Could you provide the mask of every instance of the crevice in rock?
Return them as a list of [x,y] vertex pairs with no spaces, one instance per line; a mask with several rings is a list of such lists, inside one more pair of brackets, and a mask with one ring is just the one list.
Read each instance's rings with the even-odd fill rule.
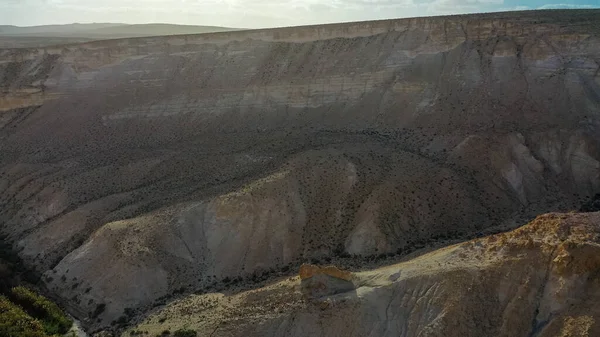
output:
[[542,331],[552,318],[552,313],[546,319],[540,320],[538,316],[539,316],[541,303],[546,289],[552,268],[552,262],[554,258],[557,247],[555,247],[550,254],[547,266],[542,284],[539,288],[536,297],[535,302],[536,300],[534,315],[531,325],[531,329],[528,337],[537,337]]

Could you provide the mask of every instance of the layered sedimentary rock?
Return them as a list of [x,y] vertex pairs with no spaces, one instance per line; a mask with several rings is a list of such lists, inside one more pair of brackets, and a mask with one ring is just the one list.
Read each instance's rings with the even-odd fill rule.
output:
[[599,10],[510,13],[409,19],[197,35],[112,40],[37,49],[0,49],[0,226],[28,266],[38,271],[49,289],[69,303],[71,312],[90,326],[101,327],[122,316],[125,308],[145,310],[180,288],[201,291],[212,284],[295,266],[306,260],[346,256],[397,255],[434,240],[463,238],[491,229],[512,228],[541,211],[574,209],[600,189],[600,26]]
[[154,313],[130,331],[147,331],[152,334],[184,327],[198,331],[200,336],[472,336],[548,337],[553,336],[596,336],[600,334],[600,310],[597,304],[600,294],[600,213],[572,214],[553,214],[541,216],[517,230],[463,243],[429,253],[399,264],[352,274],[352,288],[336,293],[314,297],[304,294],[302,276],[282,280],[266,287],[237,294],[215,294],[193,295],[177,301]]

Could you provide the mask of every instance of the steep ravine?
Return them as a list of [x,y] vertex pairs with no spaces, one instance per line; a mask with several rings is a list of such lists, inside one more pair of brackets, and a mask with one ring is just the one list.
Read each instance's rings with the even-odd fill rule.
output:
[[131,310],[145,311],[176,293],[198,291],[226,281],[274,275],[304,262],[393,257],[435,241],[470,238],[495,230],[513,229],[542,212],[577,210],[583,201],[600,191],[600,10],[538,11],[410,19],[181,36],[112,40],[37,49],[0,49],[0,228],[28,266],[42,275],[43,285],[65,302],[72,314],[93,330],[105,328]]

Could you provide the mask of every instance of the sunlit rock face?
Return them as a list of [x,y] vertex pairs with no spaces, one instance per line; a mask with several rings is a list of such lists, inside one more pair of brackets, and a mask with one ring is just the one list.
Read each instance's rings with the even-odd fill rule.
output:
[[[533,12],[409,19],[195,35],[112,40],[39,49],[2,49],[0,58],[0,225],[27,264],[42,274],[49,289],[68,301],[74,315],[100,327],[121,316],[125,307],[145,309],[182,287],[190,291],[227,279],[251,280],[257,274],[284,270],[305,260],[346,256],[393,256],[434,240],[464,238],[492,229],[513,227],[541,211],[574,209],[600,189],[600,32],[598,11]],[[104,303],[107,309],[92,319],[95,308]]]

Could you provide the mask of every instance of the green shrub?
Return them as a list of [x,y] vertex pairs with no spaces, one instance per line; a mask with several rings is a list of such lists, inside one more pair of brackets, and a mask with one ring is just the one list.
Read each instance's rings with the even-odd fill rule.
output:
[[197,336],[197,332],[193,330],[184,329],[180,329],[176,331],[175,330],[174,337],[195,337]]
[[0,295],[0,336],[36,337],[46,337],[42,324],[37,320],[28,315],[23,309],[9,301],[6,297]]
[[14,287],[9,294],[10,299],[16,304],[23,308],[29,315],[39,319],[43,326],[45,332],[49,335],[53,335],[57,334],[61,335],[67,333],[73,323],[56,304],[24,287]]

